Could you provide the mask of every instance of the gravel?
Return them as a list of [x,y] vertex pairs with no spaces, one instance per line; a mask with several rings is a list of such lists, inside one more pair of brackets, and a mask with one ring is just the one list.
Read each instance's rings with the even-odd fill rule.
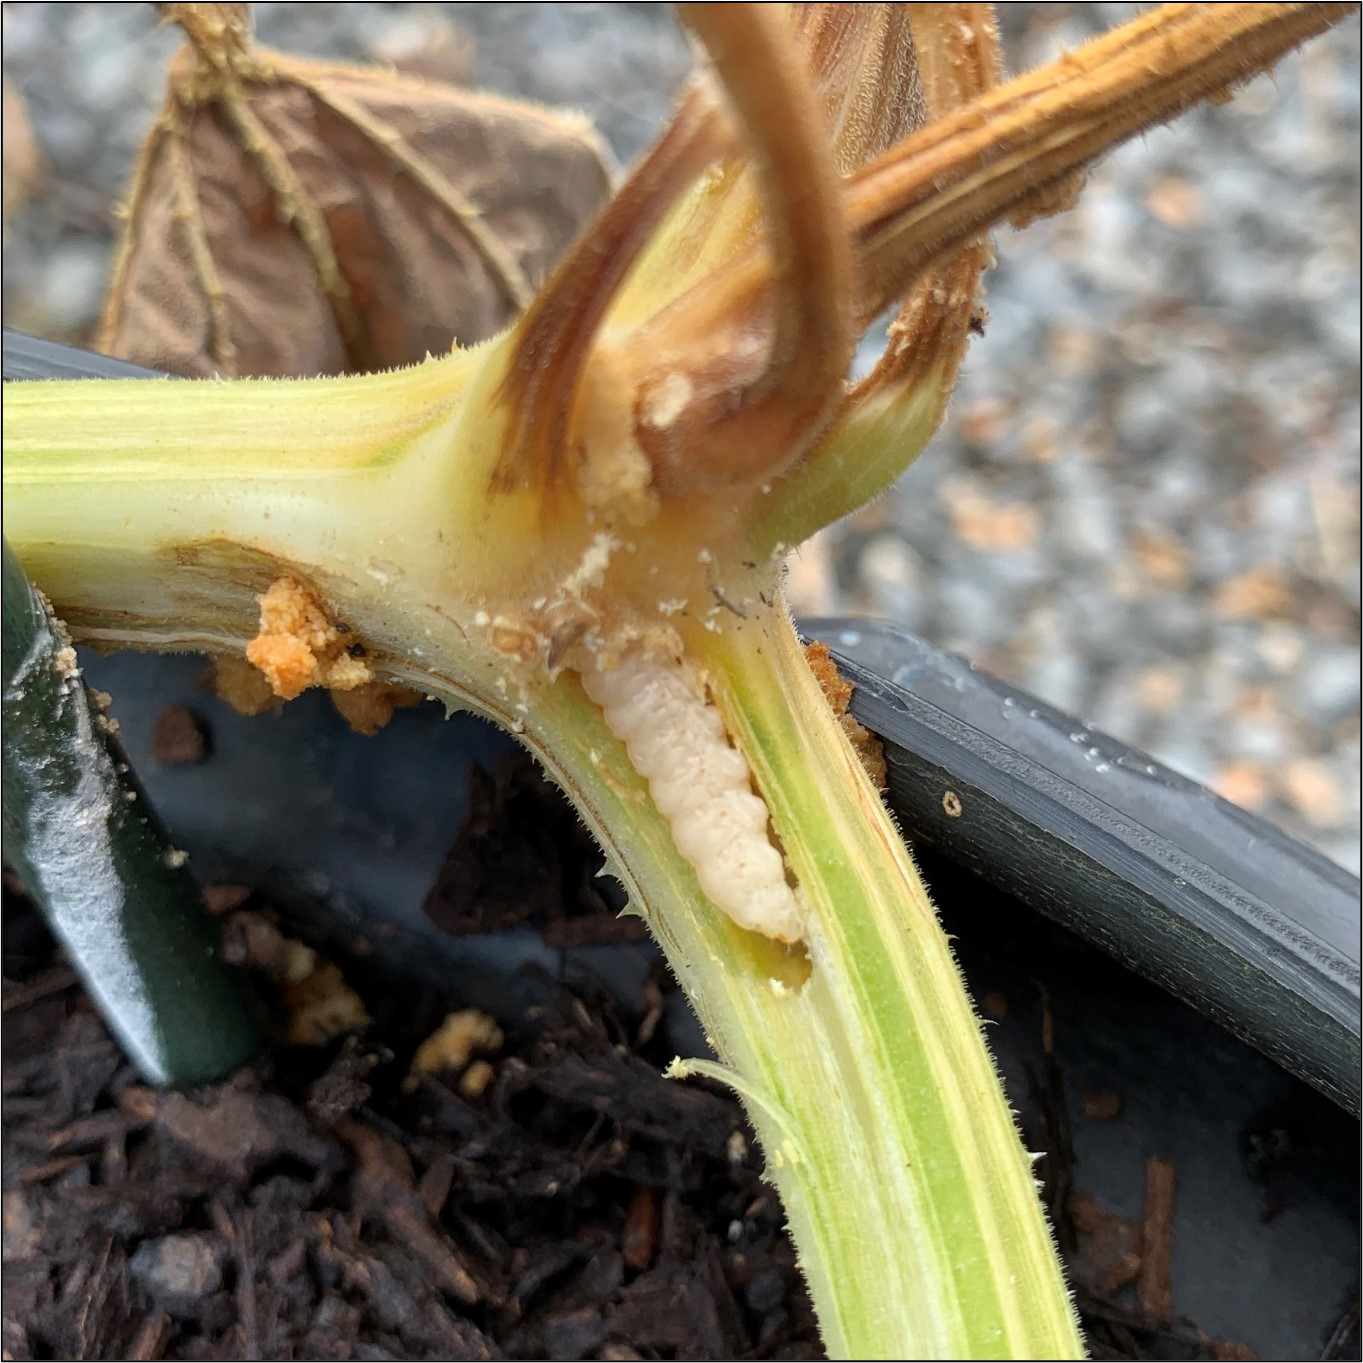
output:
[[[895,492],[834,530],[805,559],[829,569],[800,574],[798,607],[813,611],[868,612],[898,620],[1259,811],[1357,871],[1359,863],[1359,26],[1356,19],[1294,56],[1224,106],[1203,109],[1110,155],[1071,214],[1000,236],[987,335],[973,346],[944,430]],[[144,5],[6,4],[4,69],[26,96],[47,173],[27,208],[7,224],[3,313],[7,324],[71,339],[90,335],[108,272],[116,203],[160,98],[165,61],[177,42]],[[301,54],[419,63],[429,72],[586,110],[624,162],[649,142],[691,61],[667,9],[649,5],[261,5],[257,7],[261,40]],[[1134,5],[1013,5],[1002,7],[1009,67],[1022,70],[1133,14]],[[870,337],[858,363],[875,359]]]

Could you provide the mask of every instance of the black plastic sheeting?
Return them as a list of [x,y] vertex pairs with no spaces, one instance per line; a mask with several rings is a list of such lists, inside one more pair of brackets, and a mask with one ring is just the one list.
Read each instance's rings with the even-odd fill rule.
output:
[[1359,880],[1289,835],[1117,742],[892,625],[834,620],[809,622],[807,631],[827,643],[855,688],[851,709],[864,724],[886,740],[892,803],[915,835],[1193,1005],[1357,1114],[1360,1090]]

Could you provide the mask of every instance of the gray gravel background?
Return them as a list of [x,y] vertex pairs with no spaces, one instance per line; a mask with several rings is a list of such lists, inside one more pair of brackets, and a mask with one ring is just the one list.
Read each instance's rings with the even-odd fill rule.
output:
[[[1244,90],[1230,106],[1202,110],[1115,153],[1095,173],[1076,211],[1000,239],[987,336],[974,345],[944,431],[894,493],[805,549],[791,584],[801,610],[871,613],[900,621],[1282,824],[1357,872],[1359,858],[1359,25],[1355,19]],[[118,198],[162,94],[164,61],[178,43],[143,4],[5,4],[4,70],[25,94],[46,170],[31,202],[6,225],[3,308],[6,324],[73,340],[88,336],[103,300]],[[652,138],[690,61],[668,9],[638,4],[257,5],[261,40],[302,54],[419,64],[432,73],[587,110],[624,162]],[[1133,5],[1003,5],[1009,68],[1022,70],[1133,14]]]

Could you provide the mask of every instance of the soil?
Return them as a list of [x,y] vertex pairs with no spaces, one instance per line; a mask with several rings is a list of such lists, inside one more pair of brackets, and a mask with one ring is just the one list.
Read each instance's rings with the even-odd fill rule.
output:
[[[308,1046],[282,1044],[228,1082],[185,1093],[149,1090],[123,1058],[18,885],[6,877],[4,933],[4,1358],[135,1359],[822,1358],[816,1327],[756,1144],[737,1103],[721,1089],[659,1077],[671,1053],[657,1027],[671,983],[660,971],[627,1018],[609,992],[562,988],[487,1045],[485,1058],[451,1057],[451,1069],[412,1067],[419,1046],[462,1001],[387,978],[378,957],[331,951],[373,1021],[367,1029]],[[1075,1185],[1074,1142],[1049,1001],[1042,993],[1039,1062],[1025,1066],[1025,1093],[1014,1093],[1030,1148],[1045,1152],[1039,1170],[1096,1358],[1253,1358],[1251,1350],[1172,1316],[1170,1277],[1175,1164],[1150,1159],[1144,1220],[1122,1219]],[[564,942],[611,942],[638,932],[594,879],[600,862],[576,820],[526,762],[475,777],[474,816],[455,847],[428,909],[451,932],[531,923]],[[275,1006],[280,1038],[301,1004],[298,989],[272,984],[298,955],[276,910],[245,889],[215,886],[207,899]],[[1105,1122],[1120,1117],[1123,1095],[1097,1089],[1080,1095],[1077,1110]],[[1339,1320],[1331,1357],[1357,1356],[1357,1306]],[[981,1007],[997,1021],[1009,1015],[1008,998],[990,992]]]

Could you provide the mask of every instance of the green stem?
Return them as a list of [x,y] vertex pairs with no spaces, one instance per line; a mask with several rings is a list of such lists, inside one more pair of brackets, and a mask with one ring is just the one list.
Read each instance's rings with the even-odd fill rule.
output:
[[223,1078],[255,1053],[263,1038],[238,976],[215,958],[216,932],[181,853],[172,849],[104,716],[93,710],[70,650],[5,542],[3,549],[4,856],[11,861],[141,1075],[152,1083],[196,1084]]
[[1082,1357],[1075,1321],[1023,1148],[943,933],[908,852],[814,682],[788,619],[776,611],[716,636],[707,657],[731,734],[749,758],[811,915],[806,962],[738,927],[709,906],[619,747],[588,704],[563,683],[538,696],[528,739],[583,809],[664,948],[749,1111],[784,1201],[831,1358]]
[[121,625],[143,632],[164,619],[168,638],[197,618],[209,636],[195,642],[209,649],[252,634],[257,614],[251,592],[269,585],[272,562],[284,558],[384,577],[393,558],[421,562],[430,545],[406,539],[404,531],[428,504],[449,500],[449,426],[460,407],[467,364],[456,357],[403,371],[347,381],[192,383],[146,380],[10,384],[5,393],[7,532],[32,578],[74,609],[67,623],[85,637],[114,646],[124,642]]
[[[800,952],[743,930],[708,901],[625,751],[570,669],[553,675],[492,645],[496,625],[479,594],[492,575],[488,528],[520,513],[514,494],[484,493],[489,514],[475,515],[475,479],[443,498],[433,471],[456,450],[481,468],[493,437],[467,429],[472,397],[392,434],[383,459],[329,458],[304,421],[309,399],[359,391],[373,380],[282,385],[277,409],[248,386],[241,406],[179,395],[200,385],[85,384],[124,404],[117,424],[87,420],[102,433],[96,456],[59,450],[64,401],[7,404],[6,521],[17,552],[72,620],[109,640],[160,647],[237,647],[254,632],[252,591],[283,571],[311,580],[364,644],[378,674],[476,710],[520,734],[581,809],[667,954],[751,1115],[783,1199],[832,1357],[1078,1357],[1075,1322],[1023,1149],[948,946],[908,853],[810,674],[773,585],[757,566],[719,579],[729,606],[689,625],[687,643],[766,801],[810,922]],[[270,460],[238,453],[212,478],[201,466],[145,453],[146,437],[165,427],[189,450],[202,432],[225,451],[293,451],[279,462],[310,460],[310,478],[288,482]],[[500,541],[501,577],[537,592],[544,538]],[[655,538],[639,536],[627,547],[625,589],[665,569]],[[603,588],[596,609],[638,611]],[[210,559],[185,548],[210,542],[218,546]]]
[[883,494],[920,454],[940,423],[952,375],[934,375],[908,390],[893,387],[848,404],[798,467],[773,487],[751,536],[755,550],[766,555],[797,546],[820,530]]

